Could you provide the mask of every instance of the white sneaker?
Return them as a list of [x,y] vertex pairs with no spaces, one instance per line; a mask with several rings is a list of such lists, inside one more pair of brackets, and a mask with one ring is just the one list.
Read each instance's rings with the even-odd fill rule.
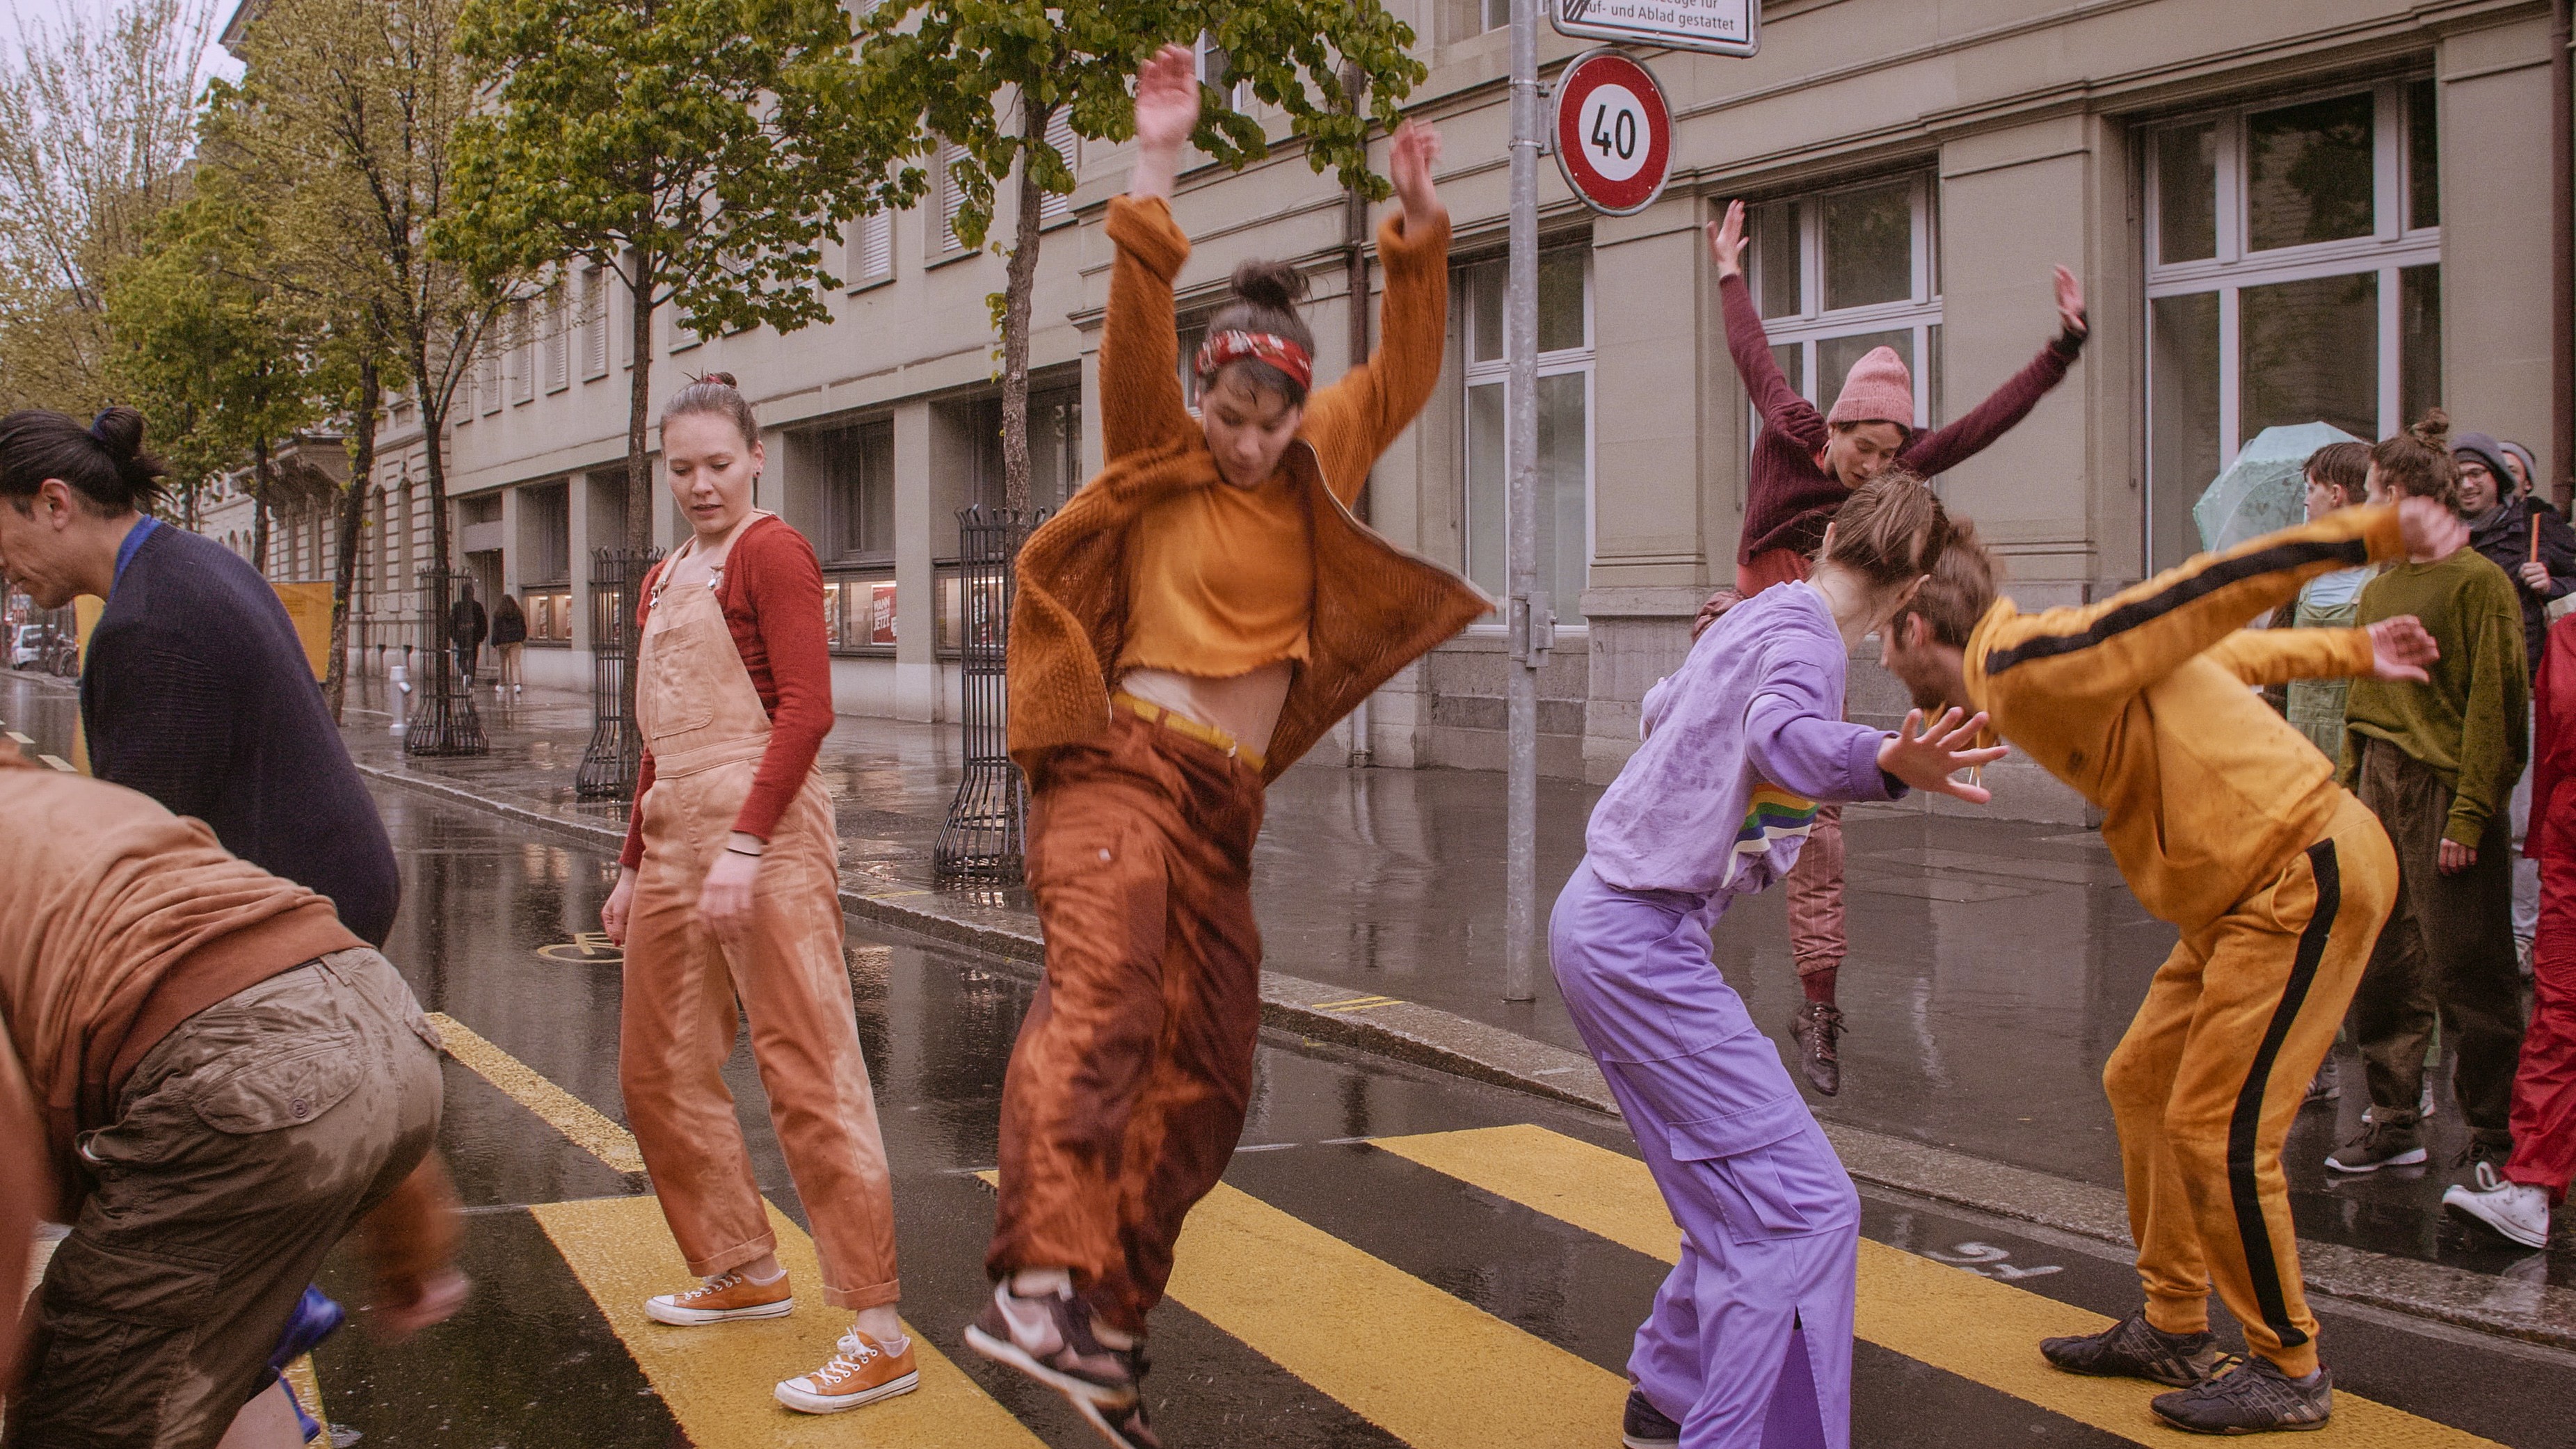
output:
[[2537,1186],[2501,1180],[2491,1162],[2482,1160],[2475,1165],[2475,1186],[2457,1183],[2446,1190],[2443,1200],[2449,1211],[2479,1222],[2511,1241],[2527,1248],[2540,1249],[2547,1247],[2551,1226],[2548,1192]]

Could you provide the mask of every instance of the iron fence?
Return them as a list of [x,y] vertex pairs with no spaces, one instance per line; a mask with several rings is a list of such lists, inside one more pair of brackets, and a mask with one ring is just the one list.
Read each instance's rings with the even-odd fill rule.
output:
[[591,577],[594,729],[576,773],[576,797],[585,800],[631,798],[640,768],[642,740],[631,714],[633,699],[630,665],[636,654],[636,592],[663,552],[655,548],[625,549],[593,548]]
[[1015,561],[1020,547],[1046,516],[1044,509],[1029,513],[976,506],[960,511],[960,593],[961,720],[964,774],[934,846],[934,874],[941,879],[1014,882],[1022,877],[1026,837],[1027,793],[1025,779],[1007,751],[1007,635],[1015,593]]
[[453,612],[471,577],[462,570],[423,569],[418,573],[423,610],[419,620],[421,643],[411,663],[418,672],[404,742],[405,754],[416,756],[478,756],[488,753],[489,746],[472,698],[471,679],[464,676],[456,650],[460,640],[453,623]]

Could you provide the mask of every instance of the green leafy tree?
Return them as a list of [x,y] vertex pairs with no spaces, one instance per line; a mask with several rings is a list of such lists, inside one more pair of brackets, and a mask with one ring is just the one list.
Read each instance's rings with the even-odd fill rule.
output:
[[869,128],[859,104],[850,20],[833,0],[468,0],[462,48],[483,66],[490,108],[467,124],[462,138],[464,203],[440,233],[450,247],[488,273],[586,260],[618,278],[631,303],[627,532],[639,545],[649,540],[652,499],[649,441],[655,309],[671,305],[684,325],[709,336],[764,324],[784,332],[827,318],[834,279],[822,266],[822,243],[870,205]]
[[364,513],[378,459],[377,433],[388,392],[411,387],[425,428],[424,470],[431,498],[431,565],[443,573],[453,564],[443,439],[456,397],[500,317],[534,287],[526,271],[505,267],[481,274],[432,245],[431,234],[458,207],[458,126],[478,103],[473,67],[458,49],[464,0],[266,0],[240,46],[246,70],[239,85],[214,89],[204,153],[249,205],[278,217],[268,264],[282,285],[330,319],[330,334],[344,357],[352,468],[338,502],[330,694],[336,711],[344,684],[346,634]]
[[1267,153],[1262,123],[1230,105],[1236,85],[1283,113],[1314,171],[1336,170],[1343,184],[1374,200],[1389,195],[1387,183],[1367,169],[1371,127],[1394,127],[1400,102],[1428,72],[1409,52],[1415,34],[1373,0],[909,0],[887,0],[868,14],[861,68],[872,142],[887,162],[878,191],[883,205],[918,203],[933,180],[918,162],[954,145],[950,174],[961,202],[954,227],[967,246],[982,246],[995,217],[997,192],[1016,178],[1016,218],[1004,289],[994,300],[1002,347],[1004,478],[1008,507],[1028,507],[1028,334],[1044,197],[1070,193],[1075,179],[1048,137],[1060,113],[1077,137],[1116,142],[1133,135],[1133,78],[1162,45],[1206,36],[1220,86],[1204,86],[1196,145],[1219,162],[1237,168]]
[[100,288],[110,347],[102,361],[109,384],[150,419],[154,441],[185,490],[249,461],[255,516],[252,562],[264,569],[270,518],[280,488],[273,444],[318,422],[331,410],[333,360],[320,319],[258,270],[267,235],[263,217],[229,204],[221,193],[202,192],[167,212],[140,253],[107,275]]

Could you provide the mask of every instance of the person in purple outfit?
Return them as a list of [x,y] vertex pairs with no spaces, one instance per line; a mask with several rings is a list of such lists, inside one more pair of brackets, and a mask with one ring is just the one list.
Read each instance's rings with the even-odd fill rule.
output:
[[1894,734],[1842,721],[1848,651],[1905,605],[1939,556],[1950,526],[1938,500],[1914,477],[1884,474],[1857,489],[1826,532],[1812,575],[1738,604],[1697,640],[1681,668],[1646,695],[1642,745],[1596,807],[1586,832],[1587,854],[1558,899],[1551,921],[1550,957],[1570,1016],[1607,1079],[1682,1235],[1681,1256],[1634,1341],[1623,1442],[1634,1449],[1807,1445],[1847,1449],[1859,1207],[1853,1187],[1768,1039],[1710,961],[1710,930],[1734,899],[1763,890],[1790,869],[1823,801],[1892,800],[1918,787],[1985,804],[1987,791],[1949,777],[2006,753],[1975,745],[1986,719],[1952,712],[1926,729],[1919,710]]

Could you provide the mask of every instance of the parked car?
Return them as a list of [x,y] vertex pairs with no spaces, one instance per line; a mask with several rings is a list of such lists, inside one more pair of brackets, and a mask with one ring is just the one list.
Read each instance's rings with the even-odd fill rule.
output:
[[16,626],[9,641],[8,664],[11,669],[23,669],[38,665],[45,657],[50,642],[51,626],[41,623],[27,623]]

